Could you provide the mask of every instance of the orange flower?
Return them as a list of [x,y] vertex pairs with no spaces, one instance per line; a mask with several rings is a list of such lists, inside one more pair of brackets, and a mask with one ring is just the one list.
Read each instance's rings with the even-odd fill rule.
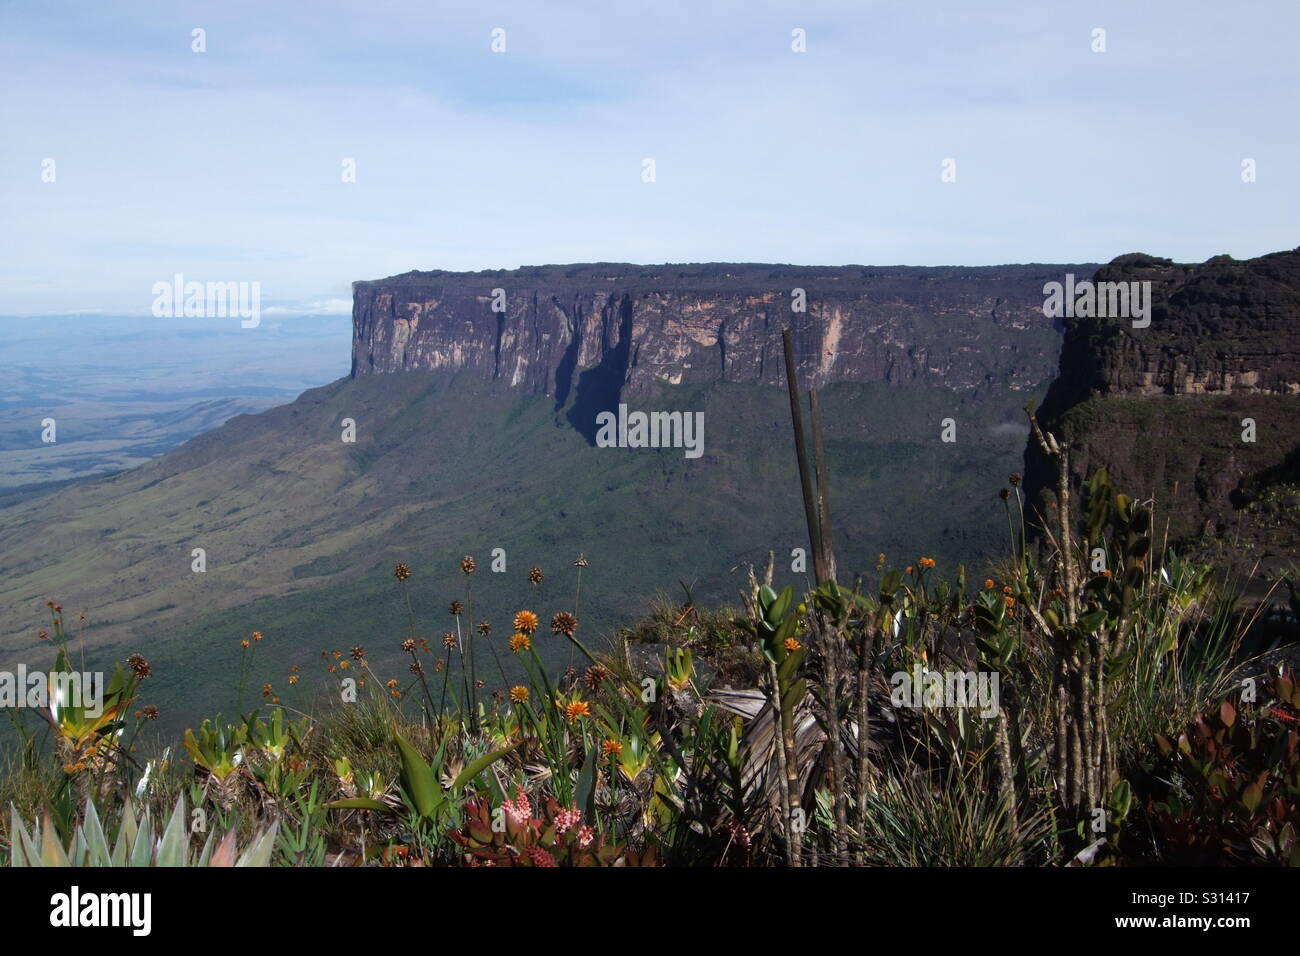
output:
[[912,565],[908,565],[905,570],[907,574],[911,575],[914,571],[914,567]]
[[991,589],[996,585],[993,579],[990,578],[985,580],[984,585],[985,589]]
[[263,636],[260,632],[253,632],[252,637],[253,641],[258,641],[262,640]]
[[522,685],[516,685],[510,689],[510,700],[515,703],[522,703],[528,700],[529,694],[529,689]]
[[786,650],[790,652],[798,650],[801,646],[798,640],[794,637],[790,637],[785,640],[784,645]]
[[1008,595],[1004,597],[1005,604],[1009,608],[1013,608],[1016,602],[1014,597]]
[[295,674],[289,676],[288,681],[290,685],[296,684],[298,681],[298,676]]
[[531,634],[537,629],[539,621],[538,617],[534,612],[527,610],[521,610],[515,616],[513,620],[513,626],[515,630],[527,634]]
[[937,565],[933,558],[923,557],[919,561],[920,566],[924,569],[934,568]]
[[391,689],[391,688],[396,687],[397,683],[398,683],[396,679],[391,679],[387,681],[385,686]]
[[605,757],[609,757],[621,755],[623,747],[621,743],[615,739],[611,738],[606,740],[602,744],[602,752]]
[[1002,590],[1005,595],[1010,595],[1013,593],[1013,589],[1009,586],[1004,586]]
[[590,716],[590,706],[586,701],[580,700],[574,700],[567,704],[565,708],[565,712],[567,719],[571,722],[575,722],[581,718]]
[[240,642],[242,648],[246,648],[250,647],[250,643],[246,638]]
[[523,650],[531,650],[531,640],[528,634],[521,632],[513,634],[509,641],[509,647],[513,653],[518,653]]

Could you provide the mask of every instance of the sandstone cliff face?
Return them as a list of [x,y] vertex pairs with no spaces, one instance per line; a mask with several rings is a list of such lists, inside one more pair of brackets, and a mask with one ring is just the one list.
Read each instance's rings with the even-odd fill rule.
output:
[[[1245,510],[1272,486],[1295,482],[1296,423],[1300,414],[1300,249],[1239,262],[1223,255],[1196,266],[1136,254],[1120,257],[1097,271],[1096,281],[1151,281],[1153,304],[1150,327],[1136,330],[1129,321],[1100,318],[1067,319],[1059,372],[1038,412],[1041,424],[1071,444],[1076,481],[1097,467],[1108,467],[1120,488],[1140,497],[1154,497],[1171,523],[1171,536],[1190,540],[1205,531],[1223,536],[1231,528],[1240,533]],[[1052,468],[1031,441],[1026,453],[1026,489],[1034,500],[1054,484]],[[1243,441],[1243,419],[1255,422],[1255,441]]]
[[1150,328],[1134,329],[1130,323],[1104,318],[1068,319],[1059,375],[1048,401],[1066,405],[1094,396],[1216,394],[1300,394],[1300,250],[1239,262],[1222,255],[1199,265],[1184,265],[1139,254],[1123,256],[1100,268],[1094,278],[1099,282],[1151,281],[1153,302]]
[[[469,369],[496,387],[552,395],[562,404],[571,391],[593,381],[624,395],[662,386],[717,381],[783,384],[781,329],[793,327],[802,381],[819,385],[834,381],[932,384],[963,391],[991,382],[1030,390],[1047,380],[1053,371],[1059,332],[1042,312],[1042,283],[1088,266],[1039,265],[974,268],[835,268],[721,264],[645,266],[597,264],[472,273],[420,272],[354,284],[353,376],[422,369]],[[806,312],[792,312],[794,289],[805,290]],[[494,296],[504,296],[504,311],[493,311]]]

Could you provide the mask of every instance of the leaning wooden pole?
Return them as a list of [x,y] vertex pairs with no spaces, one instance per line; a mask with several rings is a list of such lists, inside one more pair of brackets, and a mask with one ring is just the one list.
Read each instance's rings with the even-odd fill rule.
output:
[[791,330],[787,329],[782,332],[786,367],[787,381],[799,473],[817,585],[825,583],[828,577],[815,497],[804,432]]
[[816,512],[820,542],[822,548],[823,562],[828,580],[835,580],[837,571],[833,545],[828,492],[828,471],[825,458],[821,408],[818,394],[815,388],[810,388],[809,393],[816,483],[815,488]]

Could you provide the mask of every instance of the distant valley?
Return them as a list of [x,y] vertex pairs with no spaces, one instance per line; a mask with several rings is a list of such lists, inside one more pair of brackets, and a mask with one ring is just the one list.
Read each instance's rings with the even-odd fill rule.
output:
[[[268,317],[263,328],[244,330],[237,323],[114,315],[0,316],[0,349],[5,373],[0,383],[0,497],[41,483],[74,480],[135,467],[239,414],[257,413],[294,398],[305,389],[329,381],[345,371],[350,322],[344,315],[300,315]],[[48,418],[55,422],[54,443],[43,441]]]

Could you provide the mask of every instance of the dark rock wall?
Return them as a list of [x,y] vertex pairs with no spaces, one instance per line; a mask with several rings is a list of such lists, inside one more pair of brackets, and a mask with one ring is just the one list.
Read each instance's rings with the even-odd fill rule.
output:
[[[354,284],[353,376],[420,369],[469,368],[497,387],[554,395],[561,404],[584,381],[598,380],[602,389],[634,394],[659,384],[697,384],[717,380],[783,383],[781,329],[793,327],[802,381],[820,385],[831,381],[927,383],[962,391],[994,382],[1031,390],[1051,378],[1060,337],[1057,324],[1042,315],[1043,285],[1070,270],[1090,271],[1090,266],[1040,265],[973,268],[832,268],[726,264],[645,266],[598,264],[473,273],[421,272]],[[792,312],[792,293],[797,288],[806,292],[806,312]],[[492,311],[495,289],[504,290],[505,312]]]
[[[1140,497],[1154,497],[1170,521],[1173,539],[1192,539],[1205,531],[1224,536],[1238,525],[1242,510],[1265,491],[1265,485],[1300,480],[1295,464],[1300,416],[1300,249],[1241,261],[1221,255],[1199,265],[1185,265],[1138,254],[1120,257],[1096,271],[1096,281],[1151,281],[1153,305],[1150,327],[1138,330],[1128,321],[1106,318],[1067,319],[1059,372],[1038,412],[1041,425],[1072,445],[1075,483],[1093,468],[1107,466],[1120,489]],[[1055,481],[1052,467],[1032,441],[1026,451],[1026,489],[1032,502],[1042,502]],[[1245,418],[1255,420],[1256,441],[1242,441]]]

